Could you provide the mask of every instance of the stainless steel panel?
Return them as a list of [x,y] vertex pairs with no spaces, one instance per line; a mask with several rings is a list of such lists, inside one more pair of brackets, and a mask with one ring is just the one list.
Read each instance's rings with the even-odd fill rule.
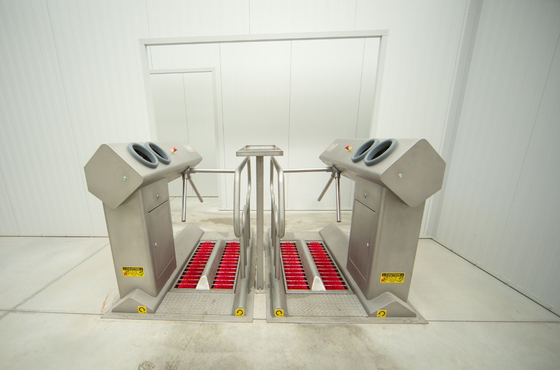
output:
[[[137,161],[127,150],[128,143],[112,144],[102,144],[84,168],[89,191],[111,208],[116,208],[121,204],[132,194],[141,187],[148,185],[165,177],[168,182],[178,178],[187,168],[196,166],[203,158],[185,142],[155,142],[171,157],[171,163],[167,165],[161,163],[155,168],[150,168]],[[175,148],[178,150],[174,152],[170,148]]]
[[[369,139],[338,139],[321,154],[320,159],[328,165],[334,166],[345,176],[354,180],[359,177],[383,186],[392,192],[403,202],[412,208],[419,205],[432,195],[441,189],[445,168],[445,162],[425,139],[398,139],[398,145],[395,150],[382,161],[372,166],[367,166],[363,160],[355,163],[351,159],[354,152]],[[353,148],[350,150],[344,149],[347,145]]]
[[[154,204],[152,199],[156,199],[155,194],[164,193],[160,198],[168,199],[166,184],[166,179],[145,186],[136,192],[118,207],[114,209],[104,204],[105,214],[119,291],[122,298],[135,289],[140,289],[153,297],[157,296],[176,266],[171,216],[169,202],[165,201],[151,212],[146,211]],[[131,277],[123,276],[122,267],[142,267],[144,271],[144,277]]]
[[236,153],[237,156],[283,156],[283,150],[278,147],[274,145],[246,145],[246,146],[238,150]]
[[149,230],[149,238],[150,246],[154,259],[156,283],[157,286],[163,286],[167,279],[163,276],[166,271],[168,276],[176,267],[174,242],[173,237],[172,225],[170,209],[170,203],[167,201],[148,214],[146,219]]
[[382,197],[383,189],[381,186],[372,183],[359,177],[357,177],[355,181],[355,190],[354,195],[355,199],[359,201],[364,205],[374,211],[378,212],[380,207],[381,197]]
[[[105,215],[117,281],[121,298],[124,297],[133,290],[138,288],[155,297],[158,293],[156,286],[156,276],[152,262],[152,253],[149,247],[149,240],[145,217],[147,215],[143,210],[140,193],[137,192],[119,207],[114,209],[104,204]],[[144,277],[125,277],[122,273],[122,266],[144,267]]]
[[[377,227],[377,236],[372,238],[373,252],[370,256],[371,260],[371,268],[366,290],[362,290],[367,299],[372,299],[386,292],[392,293],[405,302],[407,302],[413,270],[424,207],[424,203],[416,207],[412,208],[404,204],[390,192],[386,191],[383,196],[379,213],[379,221]],[[381,273],[406,273],[403,283],[381,283]]]
[[168,181],[164,178],[148,186],[144,187],[141,190],[144,208],[144,212],[149,212],[153,210],[160,205],[169,199],[168,192]]
[[378,214],[355,199],[352,217],[352,226],[350,236],[348,259],[348,269],[353,272],[352,265],[358,273],[354,278],[362,290],[367,289],[367,283],[369,276],[369,272],[372,264],[371,257],[373,255],[374,243],[377,232]]

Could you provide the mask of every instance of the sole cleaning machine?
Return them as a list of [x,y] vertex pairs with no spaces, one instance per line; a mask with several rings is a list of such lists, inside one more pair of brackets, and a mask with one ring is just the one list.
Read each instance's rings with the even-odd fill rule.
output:
[[[101,145],[84,168],[89,191],[102,201],[105,215],[120,298],[103,316],[111,318],[137,318],[218,321],[252,321],[252,311],[253,301],[249,281],[253,279],[251,275],[250,216],[250,185],[248,189],[247,202],[241,214],[239,208],[241,173],[246,167],[250,184],[250,163],[246,158],[236,170],[195,170],[202,158],[191,146],[183,142],[155,143],[148,142],[142,145],[138,143]],[[217,233],[206,233],[194,224],[188,224],[174,236],[173,232],[168,187],[168,182],[183,177],[183,204],[182,221],[185,221],[187,183],[190,183],[201,202],[203,202],[189,175],[198,171],[208,173],[231,173],[235,175],[235,190],[236,198],[233,221],[236,238],[229,238]]]
[[[425,202],[429,197],[441,189],[446,163],[425,139],[338,139],[319,156],[328,168],[283,170],[271,156],[271,186],[272,198],[271,226],[266,250],[269,269],[269,284],[267,318],[269,322],[398,322],[421,323],[426,322],[410,303],[408,299]],[[338,223],[340,220],[340,176],[346,176],[355,182],[354,200],[349,236],[333,223],[318,232],[285,232],[284,199],[284,177],[286,173],[331,171],[331,178],[319,198],[320,201],[333,181],[336,185]]]

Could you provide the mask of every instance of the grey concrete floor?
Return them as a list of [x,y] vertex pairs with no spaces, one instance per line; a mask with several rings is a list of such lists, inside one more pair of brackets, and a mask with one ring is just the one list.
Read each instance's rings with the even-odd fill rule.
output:
[[[101,315],[118,297],[108,238],[0,238],[0,369],[139,369],[143,370],[202,369],[542,369],[560,369],[560,318],[433,241],[420,239],[409,300],[429,322],[425,325],[412,324],[266,324],[264,294],[256,294],[254,322],[249,324],[101,319]],[[218,211],[216,199],[207,199],[202,206],[189,198],[189,222],[194,222],[205,230],[231,233],[231,213]],[[288,212],[286,229],[294,231],[317,230],[335,221],[333,212]],[[180,229],[180,200],[172,199],[174,230]],[[341,228],[349,231],[349,212],[344,212]]]

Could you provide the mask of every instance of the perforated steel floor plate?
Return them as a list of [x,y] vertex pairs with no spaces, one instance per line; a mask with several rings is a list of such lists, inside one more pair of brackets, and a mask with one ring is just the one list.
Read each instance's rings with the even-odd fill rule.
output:
[[169,292],[163,300],[156,313],[159,314],[173,314],[196,315],[232,315],[232,311],[235,295],[231,293],[217,293],[211,292],[198,293],[194,292],[184,293],[179,293]]
[[288,312],[290,316],[307,317],[367,317],[367,314],[359,300],[355,295],[351,294],[290,294],[286,296]]

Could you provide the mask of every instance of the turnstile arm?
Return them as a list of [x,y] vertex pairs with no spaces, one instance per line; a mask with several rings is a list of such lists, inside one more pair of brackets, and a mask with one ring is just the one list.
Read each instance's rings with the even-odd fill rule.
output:
[[335,167],[331,167],[332,171],[331,176],[328,181],[325,187],[319,197],[317,201],[321,201],[329,188],[333,181],[336,180],[335,185],[336,206],[337,218],[337,222],[341,222],[341,218],[340,197],[340,172]]
[[203,203],[203,200],[192,180],[190,176],[191,170],[191,168],[189,168],[184,172],[182,174],[183,185],[182,200],[182,222],[186,222],[186,217],[187,195],[187,183],[190,183],[193,189],[193,190],[201,203]]

